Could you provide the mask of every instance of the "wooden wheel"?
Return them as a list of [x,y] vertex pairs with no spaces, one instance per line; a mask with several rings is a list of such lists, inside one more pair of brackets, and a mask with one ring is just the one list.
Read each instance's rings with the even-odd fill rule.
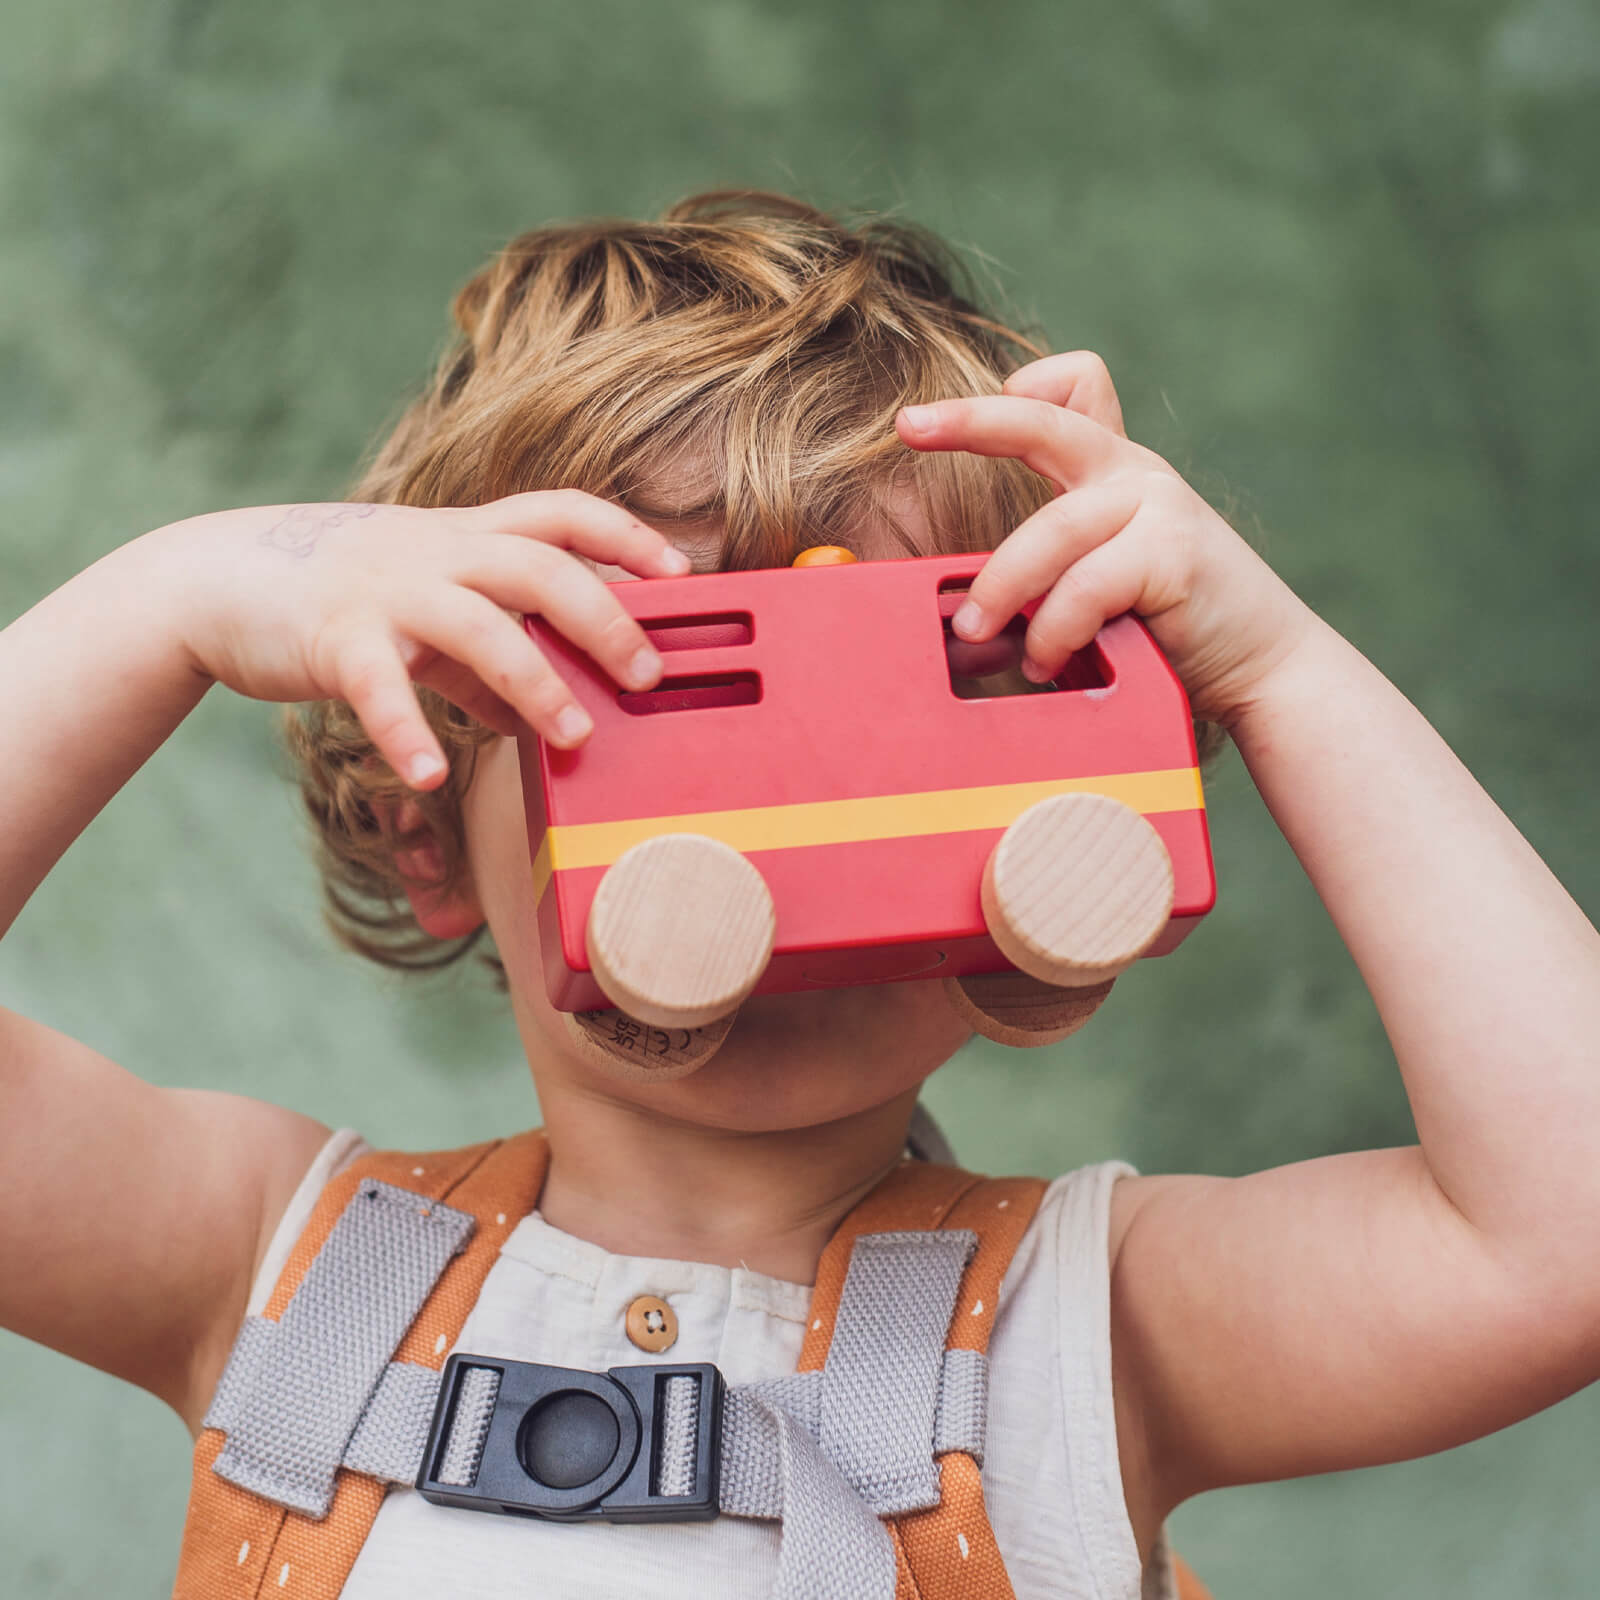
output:
[[1085,1025],[1109,993],[1114,979],[1086,987],[1068,988],[1045,984],[1020,971],[957,977],[944,980],[945,991],[957,1013],[979,1034],[1001,1044],[1023,1048],[1043,1046],[1062,1040]]
[[1171,863],[1160,836],[1142,815],[1113,798],[1088,792],[1054,796],[1031,806],[1006,829],[991,854],[983,876],[980,899],[989,933],[1006,958],[1019,970],[1050,986],[1083,988],[1103,983],[1131,965],[1163,931],[1170,916],[1175,891]]
[[603,876],[591,906],[586,931],[587,954],[595,977],[606,997],[630,1017],[662,1029],[697,1029],[731,1015],[753,989],[769,961],[775,936],[775,913],[770,891],[758,870],[732,847],[698,834],[669,834],[649,839],[625,851]]
[[735,1019],[735,1012],[698,1028],[661,1028],[642,1022],[615,1008],[565,1015],[566,1029],[585,1059],[609,1072],[636,1082],[668,1082],[688,1075],[706,1064],[722,1045]]

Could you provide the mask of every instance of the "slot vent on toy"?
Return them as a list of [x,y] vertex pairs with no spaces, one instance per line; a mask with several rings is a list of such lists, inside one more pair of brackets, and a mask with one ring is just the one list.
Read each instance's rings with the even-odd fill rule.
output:
[[980,644],[959,639],[952,631],[951,620],[970,584],[970,579],[947,579],[939,589],[939,606],[951,691],[962,700],[981,700],[1010,696],[1109,688],[1114,680],[1113,670],[1096,642],[1072,655],[1055,679],[1038,685],[1023,677],[1020,670],[1029,618],[1034,607],[1012,618],[1001,632]]
[[675,651],[736,647],[750,644],[753,639],[752,616],[746,612],[730,612],[717,614],[648,619],[641,620],[640,625],[656,649],[664,654]]
[[752,672],[742,672],[664,678],[655,689],[643,692],[619,692],[617,698],[622,710],[637,716],[758,704],[761,698],[760,676]]

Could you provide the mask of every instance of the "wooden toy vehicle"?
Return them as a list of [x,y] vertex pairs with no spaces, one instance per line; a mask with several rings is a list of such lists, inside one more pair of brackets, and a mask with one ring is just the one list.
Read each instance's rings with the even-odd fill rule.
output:
[[939,977],[973,1027],[1008,1044],[1048,1043],[1080,1026],[1128,964],[1173,949],[1214,903],[1214,878],[1189,708],[1182,688],[1141,622],[1117,618],[1044,691],[972,695],[951,666],[949,620],[986,554],[625,581],[613,590],[662,653],[667,671],[656,690],[629,693],[535,617],[526,623],[596,723],[592,739],[571,752],[523,735],[522,774],[547,994],[586,1040],[654,1075],[691,1069],[710,1057],[748,994]]

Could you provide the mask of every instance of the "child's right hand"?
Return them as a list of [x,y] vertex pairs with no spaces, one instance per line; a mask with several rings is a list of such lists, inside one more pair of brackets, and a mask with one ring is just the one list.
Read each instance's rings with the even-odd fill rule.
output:
[[[643,576],[682,574],[689,562],[620,507],[571,491],[524,494],[468,510],[341,505],[238,509],[172,524],[117,548],[0,631],[0,681],[27,684],[0,732],[8,783],[0,793],[0,933],[5,930],[62,853],[188,714],[213,680],[259,700],[343,699],[355,709],[383,757],[408,782],[429,789],[447,769],[412,685],[426,684],[493,728],[511,734],[525,721],[558,744],[575,744],[588,729],[562,719],[574,701],[511,613],[536,611],[627,687],[649,687],[662,669],[644,634],[581,556]],[[7,1177],[0,1227],[0,1325],[148,1389],[199,1430],[273,1228],[329,1131],[313,1119],[240,1095],[153,1086],[72,1037],[0,1007],[0,1169]]]
[[687,573],[688,558],[621,507],[574,490],[523,493],[472,508],[427,509],[405,506],[337,503],[235,510],[196,518],[146,536],[172,562],[181,598],[177,625],[195,671],[244,695],[269,701],[344,700],[354,709],[383,758],[415,789],[433,789],[446,774],[443,754],[412,685],[425,684],[491,728],[514,735],[520,717],[553,744],[570,748],[585,739],[593,724],[511,612],[538,613],[628,689],[650,688],[660,676],[661,662],[644,633],[582,556],[648,578]]

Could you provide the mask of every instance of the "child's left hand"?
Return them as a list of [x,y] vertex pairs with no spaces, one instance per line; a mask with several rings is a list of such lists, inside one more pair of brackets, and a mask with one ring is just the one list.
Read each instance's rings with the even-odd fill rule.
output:
[[1249,705],[1263,677],[1288,655],[1314,615],[1164,459],[1127,439],[1114,387],[1103,361],[1088,351],[1046,357],[1011,374],[1001,395],[954,399],[903,410],[896,421],[900,438],[917,451],[954,450],[1020,459],[1063,491],[1014,530],[986,563],[951,626],[969,644],[990,640],[1029,601],[1044,596],[1027,630],[1024,675],[1046,682],[1111,619],[1131,610],[1145,621],[1188,691],[1195,715],[1228,725]]

